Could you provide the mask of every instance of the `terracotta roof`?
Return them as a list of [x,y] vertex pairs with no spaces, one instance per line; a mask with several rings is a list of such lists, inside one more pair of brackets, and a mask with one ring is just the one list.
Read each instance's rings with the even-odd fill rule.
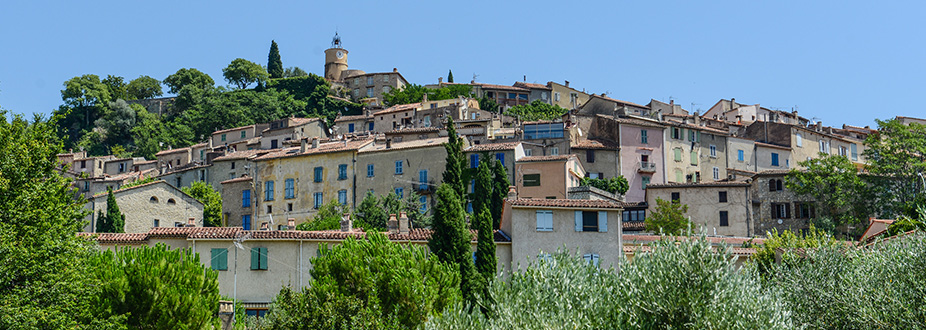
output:
[[589,96],[591,97],[595,97],[618,103],[629,105],[637,107],[646,109],[650,107],[641,105],[631,102],[620,100],[605,96],[606,95],[595,95],[593,94]]
[[633,125],[646,127],[650,127],[664,129],[665,127],[664,125],[658,122],[639,119],[622,117],[620,118],[615,118],[612,116],[600,114],[596,116],[603,118],[611,120],[621,124]]
[[[626,254],[631,253],[652,252],[654,248],[652,246],[640,245],[625,245],[622,250]],[[753,256],[756,252],[756,248],[748,248],[730,247],[727,249],[732,255],[741,256]],[[716,252],[718,247],[713,247],[712,250]]]
[[703,126],[683,123],[672,120],[666,120],[662,121],[670,126],[676,126],[691,129],[706,131],[718,134],[725,135],[730,135],[730,132],[722,129],[707,126]]
[[525,156],[515,161],[518,162],[533,162],[554,161],[558,161],[567,160],[572,157],[576,156],[568,153],[567,155],[558,155],[536,156]]
[[82,232],[77,235],[81,237],[86,237],[99,243],[118,244],[144,244],[148,239],[148,233],[92,233]]
[[548,85],[534,83],[520,82],[515,82],[512,86],[531,89],[539,89],[552,90],[552,88],[547,86]]
[[190,152],[191,148],[189,147],[183,147],[185,148],[181,148],[166,150],[161,151],[155,154],[158,156],[175,153],[182,152]]
[[226,129],[213,132],[212,135],[215,135],[229,132],[239,130],[251,128],[255,127],[255,125],[249,125],[245,126],[239,127],[234,128]]
[[252,178],[248,176],[244,176],[242,177],[241,177],[230,179],[229,180],[221,181],[220,184],[229,184],[234,183],[247,181],[251,181],[253,179]]
[[493,84],[475,83],[474,82],[473,86],[478,86],[482,88],[483,89],[496,89],[514,91],[519,91],[528,92],[529,90],[525,88],[513,86],[497,85]]
[[676,183],[654,184],[648,184],[646,189],[653,188],[678,188],[701,187],[748,187],[752,185],[746,182],[738,181],[714,181],[712,182],[686,183]]
[[389,113],[405,111],[416,109],[421,107],[421,102],[416,103],[397,105],[393,106],[380,111],[373,114],[374,116],[379,115],[389,114]]
[[186,238],[192,234],[200,231],[233,230],[238,229],[235,227],[154,227],[147,234],[149,238]]
[[[287,129],[288,128],[292,128],[296,126],[304,125],[309,123],[322,120],[319,118],[312,117],[310,118],[297,117],[293,117],[284,119],[288,125],[274,128],[269,127],[263,130],[262,133],[271,131]],[[284,120],[277,120],[282,122]]]
[[467,152],[472,152],[495,151],[514,150],[521,142],[506,142],[504,143],[494,143],[473,145],[464,150]]
[[546,207],[569,208],[580,208],[603,209],[620,209],[624,207],[625,203],[620,203],[601,200],[571,199],[516,199],[518,200],[509,201],[512,206],[529,207]]
[[[110,176],[106,176],[102,177],[100,181],[123,181],[127,179],[135,177],[139,178],[143,178],[147,176],[156,176],[158,169],[153,168],[142,171],[138,171],[128,172],[122,174]],[[149,175],[153,173],[155,175]]]
[[[94,237],[99,243],[107,243],[111,244],[120,243],[144,242],[151,238],[176,238],[200,240],[213,239],[237,239],[247,235],[248,240],[271,240],[275,239],[290,240],[342,240],[350,237],[363,238],[366,233],[357,229],[350,232],[344,232],[337,230],[320,231],[276,230],[254,230],[248,231],[238,227],[159,227],[151,229],[148,233],[107,233],[103,234],[87,233],[79,233],[80,236]],[[389,232],[385,233],[391,241],[428,241],[433,233],[432,229],[412,229],[406,234],[395,232]],[[510,237],[500,230],[494,230],[494,238],[496,242],[510,242]],[[473,243],[477,240],[477,231],[471,230]]]
[[626,230],[637,231],[641,231],[645,229],[645,222],[643,221],[622,221],[622,226],[623,230],[628,231]]
[[304,156],[315,154],[331,153],[357,150],[374,141],[371,139],[360,139],[362,140],[340,141],[320,143],[317,148],[312,148],[311,145],[307,146],[305,153],[300,153],[301,146],[276,150],[256,158],[255,161],[259,161],[280,158],[284,158]]
[[[142,184],[120,189],[114,190],[113,189],[113,193],[116,193],[147,186],[152,185],[163,182],[166,183],[164,180],[160,179],[154,181]],[[108,195],[108,191],[106,192],[101,192],[94,195],[93,194],[93,198],[99,197],[101,196]]]
[[337,122],[347,121],[364,120],[372,120],[373,118],[372,116],[360,115],[354,115],[352,116],[343,116],[339,117],[334,121]]
[[764,170],[762,171],[757,173],[756,175],[761,176],[775,176],[786,175],[791,171],[789,170]]
[[442,147],[448,141],[449,137],[438,137],[436,138],[423,139],[398,142],[392,142],[391,147],[387,149],[385,143],[379,143],[369,144],[362,148],[358,153],[365,153],[374,152],[389,151],[409,149],[429,147]]
[[[678,236],[648,235],[624,234],[622,238],[624,244],[633,243],[646,243],[653,242],[665,239],[683,241],[690,239],[698,239],[698,237]],[[764,244],[764,238],[734,237],[715,237],[709,236],[704,238],[713,244],[720,244],[724,243],[730,245],[741,245],[750,241],[755,244]]]
[[775,144],[765,143],[757,141],[755,143],[756,146],[761,146],[765,147],[774,148],[785,150],[791,150],[791,148],[787,146],[783,146]]
[[610,141],[604,140],[583,140],[572,146],[571,147],[575,149],[591,149],[614,150],[619,150],[620,146],[616,143]]
[[439,132],[440,129],[436,127],[426,127],[422,128],[407,128],[394,130],[384,133],[388,135],[397,134],[411,134],[420,133]]
[[251,158],[252,157],[259,156],[263,154],[271,152],[273,150],[252,149],[250,150],[245,150],[233,152],[213,159],[213,162],[218,161],[234,160]]

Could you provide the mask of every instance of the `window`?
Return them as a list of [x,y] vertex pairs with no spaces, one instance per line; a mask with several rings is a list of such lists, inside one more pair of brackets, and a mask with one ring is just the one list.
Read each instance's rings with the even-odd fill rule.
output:
[[532,149],[528,149],[526,148],[524,149],[525,155],[526,156],[532,156]]
[[389,75],[384,75],[382,76],[382,80],[384,83],[388,83],[389,81]]
[[317,193],[313,193],[313,208],[317,209],[321,207],[323,203],[323,193],[321,192],[315,192]]
[[729,226],[728,217],[728,211],[719,211],[719,226],[724,227],[725,227]]
[[268,270],[268,252],[266,247],[255,247],[251,249],[251,270]]
[[228,269],[227,264],[228,254],[228,250],[224,248],[212,248],[211,251],[211,270],[221,270],[223,271]]
[[651,178],[647,176],[643,176],[641,181],[642,189],[644,189],[645,190],[647,185],[650,183]]
[[251,215],[243,215],[242,218],[242,226],[244,230],[250,230],[251,228]]
[[125,171],[125,163],[119,163],[118,170],[121,173]]
[[471,214],[472,212],[473,214],[473,207],[472,202],[468,202],[466,208],[466,212]]
[[401,199],[402,198],[404,198],[404,188],[400,187],[398,187],[394,189],[395,194]]
[[717,167],[713,167],[712,171],[713,173],[713,179],[715,180],[719,180],[720,176],[719,168]]
[[367,167],[367,177],[374,177],[374,164],[368,164]]
[[523,125],[524,139],[535,139],[558,138],[564,138],[564,123],[550,123],[548,124],[529,124]]
[[176,203],[174,199],[168,199],[167,204],[171,205],[175,205]]
[[648,135],[647,130],[643,129],[642,131],[641,129],[641,143],[644,144],[648,144]]
[[347,190],[339,190],[338,193],[338,202],[342,205],[347,205]]
[[626,221],[632,221],[637,222],[646,220],[645,219],[645,210],[626,210],[624,211],[623,212],[623,220]]
[[684,178],[682,170],[677,168],[674,170],[675,174],[675,182],[680,182],[678,183],[684,182]]
[[804,219],[815,218],[815,209],[813,203],[801,202],[797,202],[799,203],[795,203],[795,207],[796,217]]
[[226,141],[226,134],[222,134],[221,137],[221,141],[224,142]]
[[90,187],[89,189],[89,181],[84,181],[84,186],[83,190],[85,191],[89,191]]
[[153,227],[160,227],[160,220],[158,219],[154,219],[153,222]]
[[266,214],[272,214],[273,212],[273,210],[272,205],[266,205]]
[[374,91],[373,87],[368,87],[366,93],[367,97],[374,97]]
[[368,125],[368,131],[373,131],[374,129],[374,123],[372,122],[371,121]]
[[347,178],[347,165],[345,164],[340,164],[338,167],[338,180],[346,180]]
[[314,170],[314,182],[322,182],[323,180],[323,167],[315,167]]
[[697,151],[693,150],[690,153],[690,164],[693,165],[697,165],[698,163],[698,158]]
[[287,199],[291,199],[295,197],[294,194],[294,179],[285,179],[285,198]]
[[274,200],[274,181],[266,181],[265,186],[265,199],[266,201],[270,201]]
[[819,151],[822,153],[828,153],[826,141],[825,141],[821,139],[819,142]]
[[600,258],[599,254],[595,254],[594,253],[590,254],[585,254],[583,257],[586,262],[590,265],[594,267],[598,267]]
[[692,130],[689,129],[689,136],[688,140],[692,142],[695,142],[696,140],[696,131]]
[[495,159],[501,162],[503,167],[504,165],[505,167],[505,154],[503,153],[496,153],[495,155]]
[[374,83],[374,77],[372,76],[368,76],[367,79],[367,85],[373,85]]
[[559,148],[557,147],[552,147],[551,150],[551,155],[555,155],[553,156],[559,155]]
[[745,161],[744,160],[744,150],[740,149],[738,150],[737,151],[737,160],[741,162]]
[[241,140],[242,139],[245,139],[246,137],[246,131],[242,131],[240,135]]
[[797,147],[802,147],[802,142],[803,138],[801,134],[799,133],[795,135],[795,143]]
[[841,156],[847,156],[848,154],[848,150],[847,148],[843,146],[839,146],[838,148],[840,157]]
[[419,170],[419,190],[427,190],[428,188],[428,171],[426,170]]
[[527,187],[532,186],[540,186],[540,174],[524,174],[522,177],[523,186]]
[[471,154],[470,157],[470,164],[471,168],[478,168],[479,164],[479,154]]
[[682,160],[682,149],[680,148],[675,148],[673,149],[674,153],[674,160],[677,162],[681,162]]
[[235,169],[235,162],[231,162],[230,165],[230,169]]
[[775,219],[790,218],[790,203],[771,203],[771,216]]
[[717,149],[716,145],[710,145],[710,157],[716,158],[717,156]]
[[251,190],[249,189],[244,189],[246,190],[242,190],[242,207],[245,208],[251,207]]
[[553,231],[553,224],[552,211],[548,210],[536,210],[536,231]]
[[418,209],[422,212],[427,212],[428,208],[428,203],[427,196],[421,196],[419,197],[420,209]]
[[594,163],[595,161],[595,152],[593,149],[590,149],[586,150],[586,159],[587,163]]
[[674,202],[680,202],[680,193],[678,192],[672,192],[671,195],[671,201]]
[[348,132],[351,133],[355,131],[355,124],[353,123],[349,123],[348,126]]
[[84,168],[86,168],[86,160],[82,160],[81,162],[81,166],[82,170]]
[[403,174],[403,164],[401,160],[397,161],[395,161],[395,174]]
[[554,101],[555,101],[559,102],[561,97],[559,92],[555,92],[554,95]]
[[598,225],[597,212],[591,211],[582,211],[582,231],[587,232],[598,232]]
[[292,212],[293,210],[293,203],[287,203],[287,212]]
[[[389,86],[384,86],[383,88],[383,92],[384,94],[387,93],[391,92],[391,87]],[[386,82],[388,82],[387,80]]]
[[607,212],[603,211],[575,211],[575,231],[580,232],[607,232]]
[[671,133],[672,131],[672,138],[675,139],[680,139],[681,137],[680,129],[681,128],[673,127]]
[[725,203],[728,201],[727,196],[727,192],[725,191],[720,191],[719,193],[718,191],[719,202],[724,203]]

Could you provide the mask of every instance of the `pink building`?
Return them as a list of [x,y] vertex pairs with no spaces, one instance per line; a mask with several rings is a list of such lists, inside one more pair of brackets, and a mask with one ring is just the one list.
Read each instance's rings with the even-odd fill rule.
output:
[[665,183],[664,140],[664,126],[653,120],[622,117],[614,120],[618,123],[620,143],[620,163],[621,173],[628,181],[630,186],[625,196],[627,202],[645,202],[645,185],[652,183]]

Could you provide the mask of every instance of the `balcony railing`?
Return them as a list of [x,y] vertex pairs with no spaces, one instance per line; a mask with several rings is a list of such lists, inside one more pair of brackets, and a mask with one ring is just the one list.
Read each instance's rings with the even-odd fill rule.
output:
[[643,162],[641,161],[639,165],[638,172],[652,173],[656,171],[656,164],[651,162]]

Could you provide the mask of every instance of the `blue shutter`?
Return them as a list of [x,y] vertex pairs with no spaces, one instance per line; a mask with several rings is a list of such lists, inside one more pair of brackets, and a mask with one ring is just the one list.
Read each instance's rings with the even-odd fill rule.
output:
[[598,214],[598,222],[599,232],[606,232],[608,231],[607,226],[608,221],[607,216],[607,212],[605,211],[599,211]]
[[420,170],[419,173],[419,180],[420,184],[419,186],[419,190],[427,190],[428,186],[427,182],[428,180],[428,171],[426,170]]
[[582,211],[575,211],[575,231],[578,232],[582,232],[583,230]]
[[503,153],[496,153],[496,160],[500,161],[504,167],[505,164],[505,154]]
[[243,215],[242,218],[242,226],[244,230],[250,230],[251,228],[251,216],[249,215]]

